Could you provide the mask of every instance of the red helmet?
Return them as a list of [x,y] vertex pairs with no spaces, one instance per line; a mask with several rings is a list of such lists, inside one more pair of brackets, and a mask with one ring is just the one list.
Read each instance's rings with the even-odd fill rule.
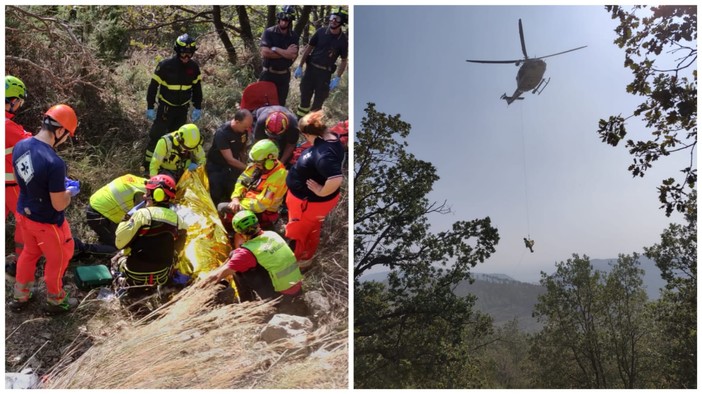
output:
[[150,178],[146,183],[147,197],[151,197],[156,202],[167,202],[175,198],[176,189],[176,185],[175,181],[170,175],[160,174]]
[[285,113],[279,111],[275,111],[269,115],[266,119],[265,124],[265,133],[270,137],[276,137],[287,130],[288,124],[289,123],[288,118]]
[[75,111],[69,106],[65,104],[60,104],[50,107],[44,115],[54,121],[53,122],[49,121],[45,118],[45,122],[47,121],[55,126],[65,127],[68,130],[71,137],[75,136],[75,131],[78,125],[78,120]]

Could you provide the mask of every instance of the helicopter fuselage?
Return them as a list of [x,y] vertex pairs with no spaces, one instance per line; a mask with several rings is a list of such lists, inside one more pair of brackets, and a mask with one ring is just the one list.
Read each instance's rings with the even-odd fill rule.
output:
[[521,66],[516,77],[518,89],[523,92],[535,89],[543,79],[543,76],[546,70],[546,62],[540,59],[526,59]]

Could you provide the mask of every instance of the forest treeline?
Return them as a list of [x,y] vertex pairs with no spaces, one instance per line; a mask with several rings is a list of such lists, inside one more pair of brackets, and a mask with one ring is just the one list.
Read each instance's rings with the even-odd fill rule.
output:
[[[654,261],[666,283],[657,300],[649,300],[644,289],[638,253],[621,254],[608,273],[594,270],[587,255],[577,254],[556,264],[555,274],[542,273],[540,283],[546,290],[532,312],[544,327],[533,335],[519,331],[516,321],[499,327],[476,307],[475,296],[458,296],[454,291],[460,282],[470,278],[470,270],[494,254],[500,238],[489,217],[455,222],[449,230],[432,234],[427,215],[448,213],[447,203],[431,201],[426,197],[439,177],[434,166],[406,151],[410,125],[399,116],[379,112],[373,102],[368,104],[356,135],[354,170],[355,195],[354,270],[355,307],[354,312],[354,387],[360,388],[697,388],[697,222],[695,149],[696,145],[696,6],[628,7],[606,6],[604,11],[619,22],[615,44],[624,49],[626,66],[635,77],[626,89],[643,100],[631,116],[619,115],[600,121],[598,133],[603,142],[616,147],[622,141],[634,160],[629,169],[635,177],[643,176],[656,161],[672,154],[690,154],[691,164],[662,182],[658,189],[663,214],[679,213],[684,220],[668,225],[657,244],[644,247],[643,254]],[[648,140],[626,140],[626,118],[639,117],[645,121]],[[387,283],[359,280],[363,274],[378,266],[389,272]],[[661,53],[673,50],[678,54],[677,66],[669,67],[655,61]]]

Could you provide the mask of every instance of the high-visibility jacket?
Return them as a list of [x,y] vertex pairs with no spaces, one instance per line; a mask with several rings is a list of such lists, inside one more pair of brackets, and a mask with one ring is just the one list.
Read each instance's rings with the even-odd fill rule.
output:
[[248,166],[238,179],[231,197],[239,199],[242,209],[250,210],[256,213],[261,213],[265,211],[277,212],[283,200],[288,188],[286,184],[287,171],[282,163],[278,162],[276,166],[267,173],[259,174],[259,172],[253,164]]
[[160,138],[153,153],[149,168],[149,176],[156,176],[161,168],[177,173],[183,171],[190,163],[194,163],[201,165],[205,163],[205,153],[202,144],[192,150],[186,150],[182,148],[176,140],[177,131],[165,135]]
[[6,110],[5,133],[6,145],[5,154],[5,184],[16,184],[16,180],[13,172],[12,153],[16,143],[23,139],[32,137],[32,134],[24,130],[22,126],[11,120],[15,115],[7,111]]
[[146,179],[132,174],[127,174],[115,179],[95,192],[90,198],[90,206],[96,211],[101,214],[114,223],[119,223],[123,218],[134,206],[134,198],[137,193],[145,194],[146,190],[145,185]]
[[295,256],[283,238],[278,234],[272,231],[264,231],[262,234],[242,244],[241,247],[245,248],[253,253],[256,258],[258,264],[265,268],[269,274],[275,291],[280,292],[284,291],[292,287],[302,280],[302,275],[296,262]]
[[176,212],[166,207],[156,206],[150,206],[136,210],[129,220],[119,223],[116,233],[115,245],[122,250],[127,257],[126,266],[128,273],[159,273],[168,270],[175,261],[176,243],[179,237],[179,230],[186,230],[187,226]]

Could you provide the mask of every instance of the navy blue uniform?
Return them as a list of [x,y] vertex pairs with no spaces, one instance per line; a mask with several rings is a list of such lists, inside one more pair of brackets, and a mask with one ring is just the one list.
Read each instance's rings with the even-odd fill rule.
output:
[[266,119],[271,113],[279,111],[284,113],[288,119],[288,126],[286,131],[275,139],[270,138],[275,141],[279,149],[279,158],[281,158],[286,147],[290,145],[296,146],[298,141],[300,132],[299,131],[297,118],[290,110],[282,106],[273,105],[275,106],[270,106],[262,107],[255,111],[254,115],[255,123],[253,127],[254,133],[254,141],[256,142],[270,137],[265,133],[265,125]]
[[[277,89],[279,105],[285,106],[286,101],[289,89],[290,77],[290,71],[293,61],[282,57],[274,59],[263,58],[263,65],[264,68],[260,76],[259,81],[269,81],[274,83]],[[286,33],[282,33],[277,25],[265,29],[262,35],[259,46],[262,47],[287,49],[292,44],[299,45],[299,37],[290,27]]]
[[66,165],[63,160],[59,157],[51,146],[35,138],[29,138],[21,141],[16,144],[13,151],[12,161],[20,191],[17,207],[17,212],[36,222],[61,226],[64,221],[64,211],[55,210],[51,202],[50,193],[65,192]]
[[211,197],[215,205],[221,202],[228,201],[233,190],[237,179],[242,171],[232,167],[225,160],[220,151],[226,149],[230,149],[234,158],[245,163],[247,162],[246,154],[246,150],[248,143],[248,132],[241,133],[234,131],[231,127],[231,122],[226,122],[219,127],[215,133],[212,145],[207,153],[206,170],[209,180]]
[[147,109],[153,109],[158,98],[158,106],[156,116],[149,133],[149,140],[145,153],[144,166],[147,171],[157,142],[163,135],[176,130],[186,123],[190,103],[192,102],[194,108],[201,109],[202,99],[201,71],[198,64],[192,60],[184,64],[177,55],[159,63],[153,75],[147,93]]
[[[336,69],[336,62],[338,58],[347,59],[348,55],[348,38],[342,30],[339,34],[333,34],[328,27],[324,27],[317,30],[310,40],[309,45],[314,47],[306,61],[306,70],[300,84],[301,101],[297,111],[298,116],[303,116],[311,111],[316,111],[321,109],[324,102],[329,95],[329,85],[332,75]],[[310,104],[314,95],[314,101]]]
[[339,139],[339,135],[335,134],[337,139],[333,141],[326,141],[321,138],[316,138],[313,145],[302,153],[295,165],[290,168],[286,180],[290,192],[299,199],[305,199],[311,202],[320,202],[332,200],[339,194],[340,190],[338,190],[328,196],[320,197],[310,190],[307,186],[307,180],[311,179],[323,186],[328,179],[343,176],[342,169],[342,164],[344,156],[344,148]]

